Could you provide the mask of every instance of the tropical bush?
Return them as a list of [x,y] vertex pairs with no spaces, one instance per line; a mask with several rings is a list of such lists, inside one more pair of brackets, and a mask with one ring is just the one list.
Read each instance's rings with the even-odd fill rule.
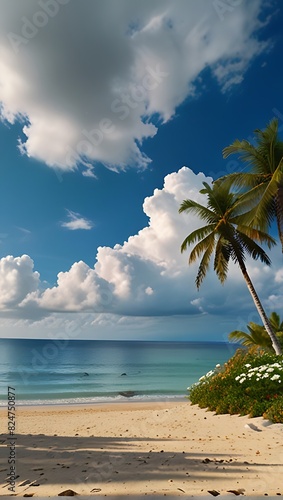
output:
[[262,416],[274,422],[278,422],[283,423],[283,357],[254,348],[247,350],[239,349],[231,359],[222,366],[218,365],[201,378],[197,383],[188,388],[189,394],[189,398],[192,404],[197,404],[202,408],[206,408],[219,414],[231,414],[248,415],[252,417]]

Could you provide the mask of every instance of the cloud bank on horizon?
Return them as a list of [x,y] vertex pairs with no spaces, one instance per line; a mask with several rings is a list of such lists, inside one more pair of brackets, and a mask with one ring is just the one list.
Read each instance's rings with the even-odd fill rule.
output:
[[[236,314],[240,309],[242,314],[250,310],[252,304],[239,269],[232,264],[226,285],[222,287],[211,269],[199,293],[194,284],[198,264],[188,267],[187,262],[188,255],[180,255],[180,245],[185,236],[199,226],[200,222],[197,217],[177,213],[182,199],[191,198],[201,203],[205,201],[205,195],[199,193],[204,181],[211,183],[212,179],[202,173],[196,174],[185,166],[177,172],[166,175],[162,189],[156,189],[152,195],[144,200],[143,208],[149,219],[149,224],[121,245],[98,248],[95,265],[92,269],[83,261],[75,262],[68,271],[59,273],[56,285],[49,287],[40,282],[39,273],[33,269],[33,262],[30,256],[15,257],[10,256],[0,259],[0,277],[2,285],[0,292],[0,308],[4,316],[27,318],[35,322],[56,312],[67,313],[95,313],[101,320],[110,314],[118,317],[137,316],[199,315]],[[275,266],[270,268],[253,261],[247,263],[256,287],[263,297],[265,305],[270,308],[282,302],[283,292],[282,265],[280,267],[280,253],[277,248],[271,252]]]
[[122,0],[84,1],[84,8],[72,0],[1,0],[0,36],[1,55],[0,68],[0,86],[1,118],[10,124],[19,123],[23,132],[19,142],[21,152],[50,166],[65,171],[75,170],[79,164],[85,176],[94,176],[95,163],[99,162],[112,169],[122,170],[128,167],[145,168],[151,160],[142,151],[142,142],[156,134],[160,125],[173,117],[178,106],[187,98],[197,96],[201,90],[201,73],[208,68],[224,93],[241,82],[252,60],[269,47],[271,41],[260,41],[258,34],[260,29],[268,20],[259,20],[266,1],[259,0],[220,2],[209,0],[156,0],[148,2]]

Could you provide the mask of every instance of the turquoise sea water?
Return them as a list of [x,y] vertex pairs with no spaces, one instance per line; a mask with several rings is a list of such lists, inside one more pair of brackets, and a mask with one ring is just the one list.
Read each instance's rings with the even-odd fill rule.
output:
[[[54,404],[87,403],[138,400],[147,401],[151,400],[182,399],[187,393],[186,388],[196,381],[218,363],[222,364],[234,354],[236,346],[226,343],[164,342],[93,341],[85,340],[34,340],[0,339],[0,406],[7,405],[7,392],[8,386],[15,388],[17,404]],[[131,398],[119,393],[131,391]]]

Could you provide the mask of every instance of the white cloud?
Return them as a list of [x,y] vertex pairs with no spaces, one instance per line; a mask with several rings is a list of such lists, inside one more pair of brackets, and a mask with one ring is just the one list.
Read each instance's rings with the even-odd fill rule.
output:
[[62,221],[61,226],[66,228],[70,230],[88,230],[92,229],[93,225],[92,222],[87,219],[83,217],[78,213],[74,212],[70,210],[67,210],[67,213],[69,220],[68,222],[63,222]]
[[26,296],[29,293],[37,289],[39,285],[39,273],[33,271],[34,264],[31,258],[25,254],[20,257],[7,256],[0,259],[0,265],[0,309],[5,310],[16,307]]
[[[75,169],[79,158],[85,166],[84,176],[94,176],[91,164],[101,162],[109,168],[124,169],[128,166],[146,167],[150,161],[141,150],[142,141],[157,134],[157,126],[151,122],[153,115],[159,115],[164,122],[174,116],[176,108],[189,95],[195,95],[198,77],[204,69],[210,68],[223,91],[241,82],[251,60],[265,49],[266,45],[256,37],[260,25],[259,19],[264,0],[249,0],[229,9],[221,21],[213,0],[154,0],[147,2],[136,0],[97,0],[84,0],[83,5],[75,1],[2,0],[0,26],[0,96],[2,118],[12,123],[21,121],[25,137],[20,144],[21,152],[44,162],[49,166],[69,170]],[[53,14],[46,13],[47,5],[53,5]]]
[[[145,199],[144,210],[149,218],[149,225],[120,245],[109,247],[99,247],[97,251],[97,259],[93,269],[81,261],[73,264],[69,271],[59,273],[56,285],[41,291],[33,289],[20,302],[21,311],[29,317],[49,314],[53,311],[70,312],[89,312],[99,314],[114,314],[125,317],[139,316],[200,315],[215,317],[221,315],[238,317],[241,310],[241,318],[237,322],[249,321],[248,316],[253,308],[253,304],[239,269],[236,265],[231,264],[227,281],[224,286],[219,283],[213,269],[209,271],[200,291],[196,291],[195,280],[198,264],[187,266],[188,254],[180,254],[180,245],[186,235],[199,226],[200,222],[195,216],[177,213],[182,199],[189,198],[205,203],[206,196],[199,193],[204,181],[211,183],[212,179],[201,173],[196,175],[189,168],[183,167],[179,171],[165,176],[163,189],[155,190],[152,196]],[[283,293],[282,285],[278,286],[280,263],[280,253],[278,249],[272,252],[273,267],[269,268],[248,260],[248,269],[258,291],[268,308],[270,304],[269,298],[276,289],[277,294]]]
[[75,312],[87,310],[94,310],[101,311],[111,304],[112,298],[112,290],[109,283],[100,278],[94,270],[89,268],[84,262],[80,261],[73,264],[68,272],[60,272],[58,275],[57,285],[52,288],[48,288],[42,293],[36,291],[29,294],[21,303],[21,307],[30,309],[39,307],[46,310],[53,311],[64,311]]
[[275,282],[278,283],[283,283],[283,268],[282,268],[278,270],[275,275]]

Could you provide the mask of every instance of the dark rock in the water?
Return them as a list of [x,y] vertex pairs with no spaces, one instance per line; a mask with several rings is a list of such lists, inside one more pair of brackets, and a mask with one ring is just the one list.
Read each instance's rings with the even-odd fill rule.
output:
[[127,376],[127,373],[122,373],[121,376]]
[[132,397],[136,395],[137,394],[133,391],[122,391],[124,392],[119,392],[120,395],[126,397]]
[[219,492],[215,490],[208,490],[208,493],[212,494],[210,495],[216,496],[220,495],[220,492]]
[[70,489],[69,489],[67,490],[66,490],[58,494],[58,496],[75,496],[79,494],[74,491]]
[[83,376],[89,376],[89,373],[85,372],[84,372]]

